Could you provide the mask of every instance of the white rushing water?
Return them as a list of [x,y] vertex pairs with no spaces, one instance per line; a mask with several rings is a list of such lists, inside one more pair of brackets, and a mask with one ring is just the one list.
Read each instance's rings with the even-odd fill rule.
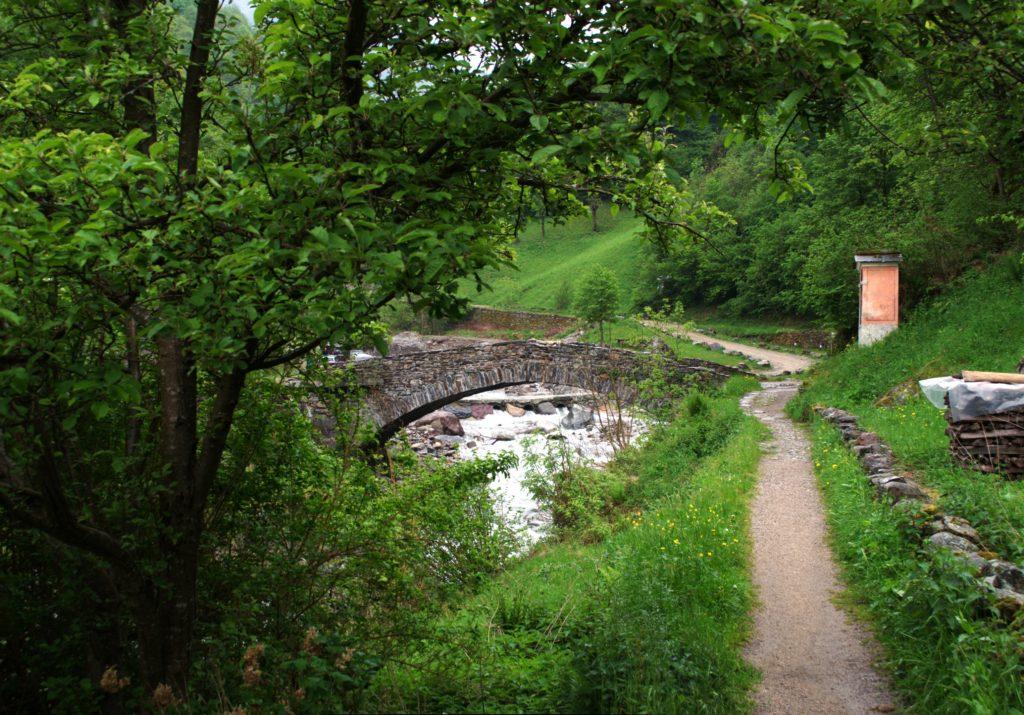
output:
[[[592,424],[584,428],[573,429],[562,427],[561,422],[568,413],[568,407],[559,407],[556,414],[543,414],[529,410],[519,418],[510,414],[502,407],[496,406],[494,412],[479,419],[467,418],[461,420],[465,435],[459,450],[463,458],[481,457],[509,451],[517,456],[519,464],[506,475],[497,477],[491,485],[505,518],[510,524],[522,531],[527,543],[531,544],[543,537],[550,524],[550,516],[541,509],[523,481],[527,471],[525,458],[529,452],[542,453],[552,441],[560,436],[581,460],[596,466],[604,465],[614,455],[612,445],[602,436],[600,426],[601,420],[596,414]],[[492,401],[499,403],[509,399],[502,389],[476,396],[474,402]],[[629,416],[633,439],[644,431],[642,422]],[[539,395],[531,394],[529,398],[536,399]]]

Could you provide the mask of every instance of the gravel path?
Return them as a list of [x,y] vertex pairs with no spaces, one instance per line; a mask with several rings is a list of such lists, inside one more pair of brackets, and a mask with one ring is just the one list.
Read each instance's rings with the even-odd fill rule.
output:
[[759,605],[754,614],[754,635],[746,650],[746,658],[763,672],[763,678],[756,695],[756,713],[861,713],[893,711],[895,701],[882,678],[872,669],[873,653],[878,649],[869,633],[848,618],[831,600],[841,587],[826,539],[826,521],[811,462],[807,436],[782,412],[785,405],[796,392],[799,382],[764,383],[762,390],[743,397],[743,407],[772,429],[773,438],[760,465],[760,479],[752,507],[753,579],[759,593]]
[[773,367],[765,370],[754,369],[758,372],[770,376],[781,375],[785,370],[793,373],[808,369],[815,362],[814,358],[786,352],[757,347],[742,343],[720,339],[716,336],[710,336],[697,332],[685,330],[681,326],[671,323],[651,321],[640,321],[649,327],[668,333],[677,337],[684,337],[698,343],[716,343],[728,350],[736,350],[755,360],[768,360]]

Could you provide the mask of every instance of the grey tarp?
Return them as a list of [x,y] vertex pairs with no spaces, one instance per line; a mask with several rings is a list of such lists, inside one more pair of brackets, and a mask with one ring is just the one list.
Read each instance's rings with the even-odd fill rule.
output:
[[968,382],[950,377],[942,377],[919,381],[919,383],[926,397],[937,407],[945,408],[944,398],[948,397],[951,420],[957,421],[1024,408],[1024,385],[986,382]]

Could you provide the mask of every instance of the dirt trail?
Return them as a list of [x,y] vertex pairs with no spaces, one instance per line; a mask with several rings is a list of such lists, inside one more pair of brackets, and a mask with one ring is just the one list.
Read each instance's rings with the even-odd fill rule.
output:
[[656,321],[641,321],[647,326],[668,333],[677,337],[684,337],[699,343],[717,343],[726,349],[739,351],[750,358],[757,360],[767,360],[773,366],[769,369],[756,371],[769,376],[781,375],[785,370],[793,373],[808,369],[815,362],[814,358],[786,352],[757,347],[742,343],[720,339],[716,336],[709,336],[693,331],[689,331],[676,324]]
[[807,437],[782,411],[799,386],[797,382],[765,383],[762,390],[744,397],[742,406],[770,428],[774,437],[760,465],[760,479],[752,507],[753,577],[760,599],[755,614],[754,635],[746,650],[746,658],[763,672],[763,678],[756,696],[756,713],[862,713],[891,711],[895,702],[884,681],[872,668],[872,653],[878,648],[868,633],[834,605],[831,598],[841,588],[827,542],[823,505],[815,482]]

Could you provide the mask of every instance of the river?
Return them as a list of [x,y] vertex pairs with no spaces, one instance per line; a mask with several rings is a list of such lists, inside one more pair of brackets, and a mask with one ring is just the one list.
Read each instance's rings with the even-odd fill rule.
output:
[[[610,441],[603,436],[601,426],[608,423],[607,413],[602,410],[587,425],[575,429],[561,425],[572,408],[578,420],[581,412],[588,409],[578,402],[556,407],[556,412],[546,415],[528,407],[522,416],[515,416],[504,409],[506,404],[523,404],[522,395],[509,395],[502,389],[473,396],[473,404],[494,404],[494,412],[479,418],[465,418],[461,421],[465,436],[461,441],[459,452],[463,458],[482,457],[507,452],[516,454],[519,464],[506,475],[496,477],[491,486],[500,509],[508,522],[520,531],[527,545],[535,543],[546,535],[550,527],[550,515],[543,510],[524,483],[527,471],[526,458],[529,453],[540,454],[553,442],[563,440],[579,459],[595,466],[605,465],[615,453]],[[627,434],[634,440],[645,431],[643,422],[631,414],[626,414]],[[536,404],[539,399],[550,395],[544,392],[529,393],[529,400]]]

